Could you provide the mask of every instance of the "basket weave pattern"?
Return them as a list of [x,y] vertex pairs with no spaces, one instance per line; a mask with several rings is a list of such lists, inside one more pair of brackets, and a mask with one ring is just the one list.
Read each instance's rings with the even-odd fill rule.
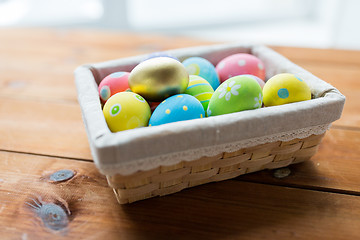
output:
[[317,151],[319,145],[325,133],[321,135],[313,135],[303,139],[296,139],[286,142],[281,141],[259,145],[254,147],[246,148],[230,153],[225,152],[221,154],[211,157],[203,157],[199,159],[191,161],[183,161],[177,164],[168,166],[163,166],[147,171],[140,171],[128,176],[122,176],[118,174],[113,176],[107,176],[108,183],[113,189],[120,204],[129,203],[157,196],[161,196],[171,194],[187,188],[211,182],[220,181],[236,177],[244,174],[266,169],[272,169],[284,167],[292,164],[302,162],[311,158]]

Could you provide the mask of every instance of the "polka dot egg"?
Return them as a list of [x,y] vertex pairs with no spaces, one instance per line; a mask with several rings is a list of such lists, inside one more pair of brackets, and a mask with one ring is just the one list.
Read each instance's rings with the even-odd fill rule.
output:
[[220,84],[220,82],[219,77],[213,64],[206,59],[199,57],[191,57],[183,61],[183,65],[184,65],[189,75],[197,75],[203,78],[210,83],[210,84],[215,91]]
[[240,75],[249,74],[256,76],[265,81],[265,70],[264,65],[260,59],[253,55],[245,53],[240,53],[238,54],[231,55],[221,60],[216,66],[216,70],[220,78],[220,82],[223,82],[232,77]]
[[143,97],[135,93],[131,92],[121,92],[114,95],[108,99],[104,106],[103,111],[104,116],[108,126],[111,131],[114,132],[141,127],[147,126],[150,118],[151,112],[150,107]]
[[264,106],[272,106],[285,104],[295,102],[309,100],[311,99],[311,93],[310,89],[306,83],[300,78],[293,74],[287,73],[282,73],[274,76],[267,81],[263,89],[264,99]]
[[204,111],[206,111],[211,97],[214,92],[213,88],[211,86],[206,80],[199,76],[195,75],[190,75],[189,78],[189,84],[186,90],[185,89],[185,94],[188,94],[193,96],[200,101],[204,109]]
[[128,89],[129,89],[128,78],[130,73],[128,72],[115,72],[105,77],[100,83],[98,89],[101,101],[104,103],[112,96],[118,92],[122,92]]
[[241,75],[230,78],[221,84],[217,90],[214,93],[210,100],[207,112],[207,116],[213,116],[231,113],[247,110],[256,109],[262,107],[262,98],[263,100],[262,90],[258,82],[253,78],[245,75]]
[[201,103],[194,97],[190,95],[186,94],[177,94],[166,99],[160,103],[153,113],[151,117],[149,122],[149,126],[155,126],[168,123],[193,119],[202,118],[205,116],[205,112]]

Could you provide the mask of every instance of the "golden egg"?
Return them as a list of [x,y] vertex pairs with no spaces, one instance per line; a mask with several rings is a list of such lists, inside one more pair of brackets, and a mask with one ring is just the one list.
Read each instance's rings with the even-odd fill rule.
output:
[[167,57],[155,57],[157,58],[152,58],[138,64],[131,72],[129,76],[129,83],[130,89],[134,92],[139,94],[149,101],[153,101],[158,102],[163,100],[170,96],[181,93],[185,92],[189,82],[189,75],[187,72],[185,67],[178,61],[174,59]]

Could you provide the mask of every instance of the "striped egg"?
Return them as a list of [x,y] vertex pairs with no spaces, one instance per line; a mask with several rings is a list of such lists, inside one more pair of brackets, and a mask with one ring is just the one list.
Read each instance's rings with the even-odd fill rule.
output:
[[189,84],[186,90],[185,89],[185,94],[188,94],[193,96],[197,99],[199,100],[203,107],[205,112],[207,110],[210,99],[214,92],[213,88],[211,86],[208,81],[201,77],[196,75],[190,75],[189,78]]

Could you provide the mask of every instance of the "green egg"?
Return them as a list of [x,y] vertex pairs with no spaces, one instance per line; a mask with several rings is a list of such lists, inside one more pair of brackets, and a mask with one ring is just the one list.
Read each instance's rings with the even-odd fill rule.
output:
[[207,112],[208,116],[213,116],[248,110],[254,109],[261,108],[262,104],[262,98],[263,98],[261,86],[259,84],[256,80],[248,76],[242,75],[230,78],[221,84],[211,97],[208,107]]
[[188,94],[193,96],[197,99],[199,100],[203,107],[205,112],[206,112],[207,108],[211,98],[214,92],[213,88],[211,86],[208,81],[201,77],[196,75],[190,75],[189,78],[189,84],[186,90],[185,89],[185,94]]

